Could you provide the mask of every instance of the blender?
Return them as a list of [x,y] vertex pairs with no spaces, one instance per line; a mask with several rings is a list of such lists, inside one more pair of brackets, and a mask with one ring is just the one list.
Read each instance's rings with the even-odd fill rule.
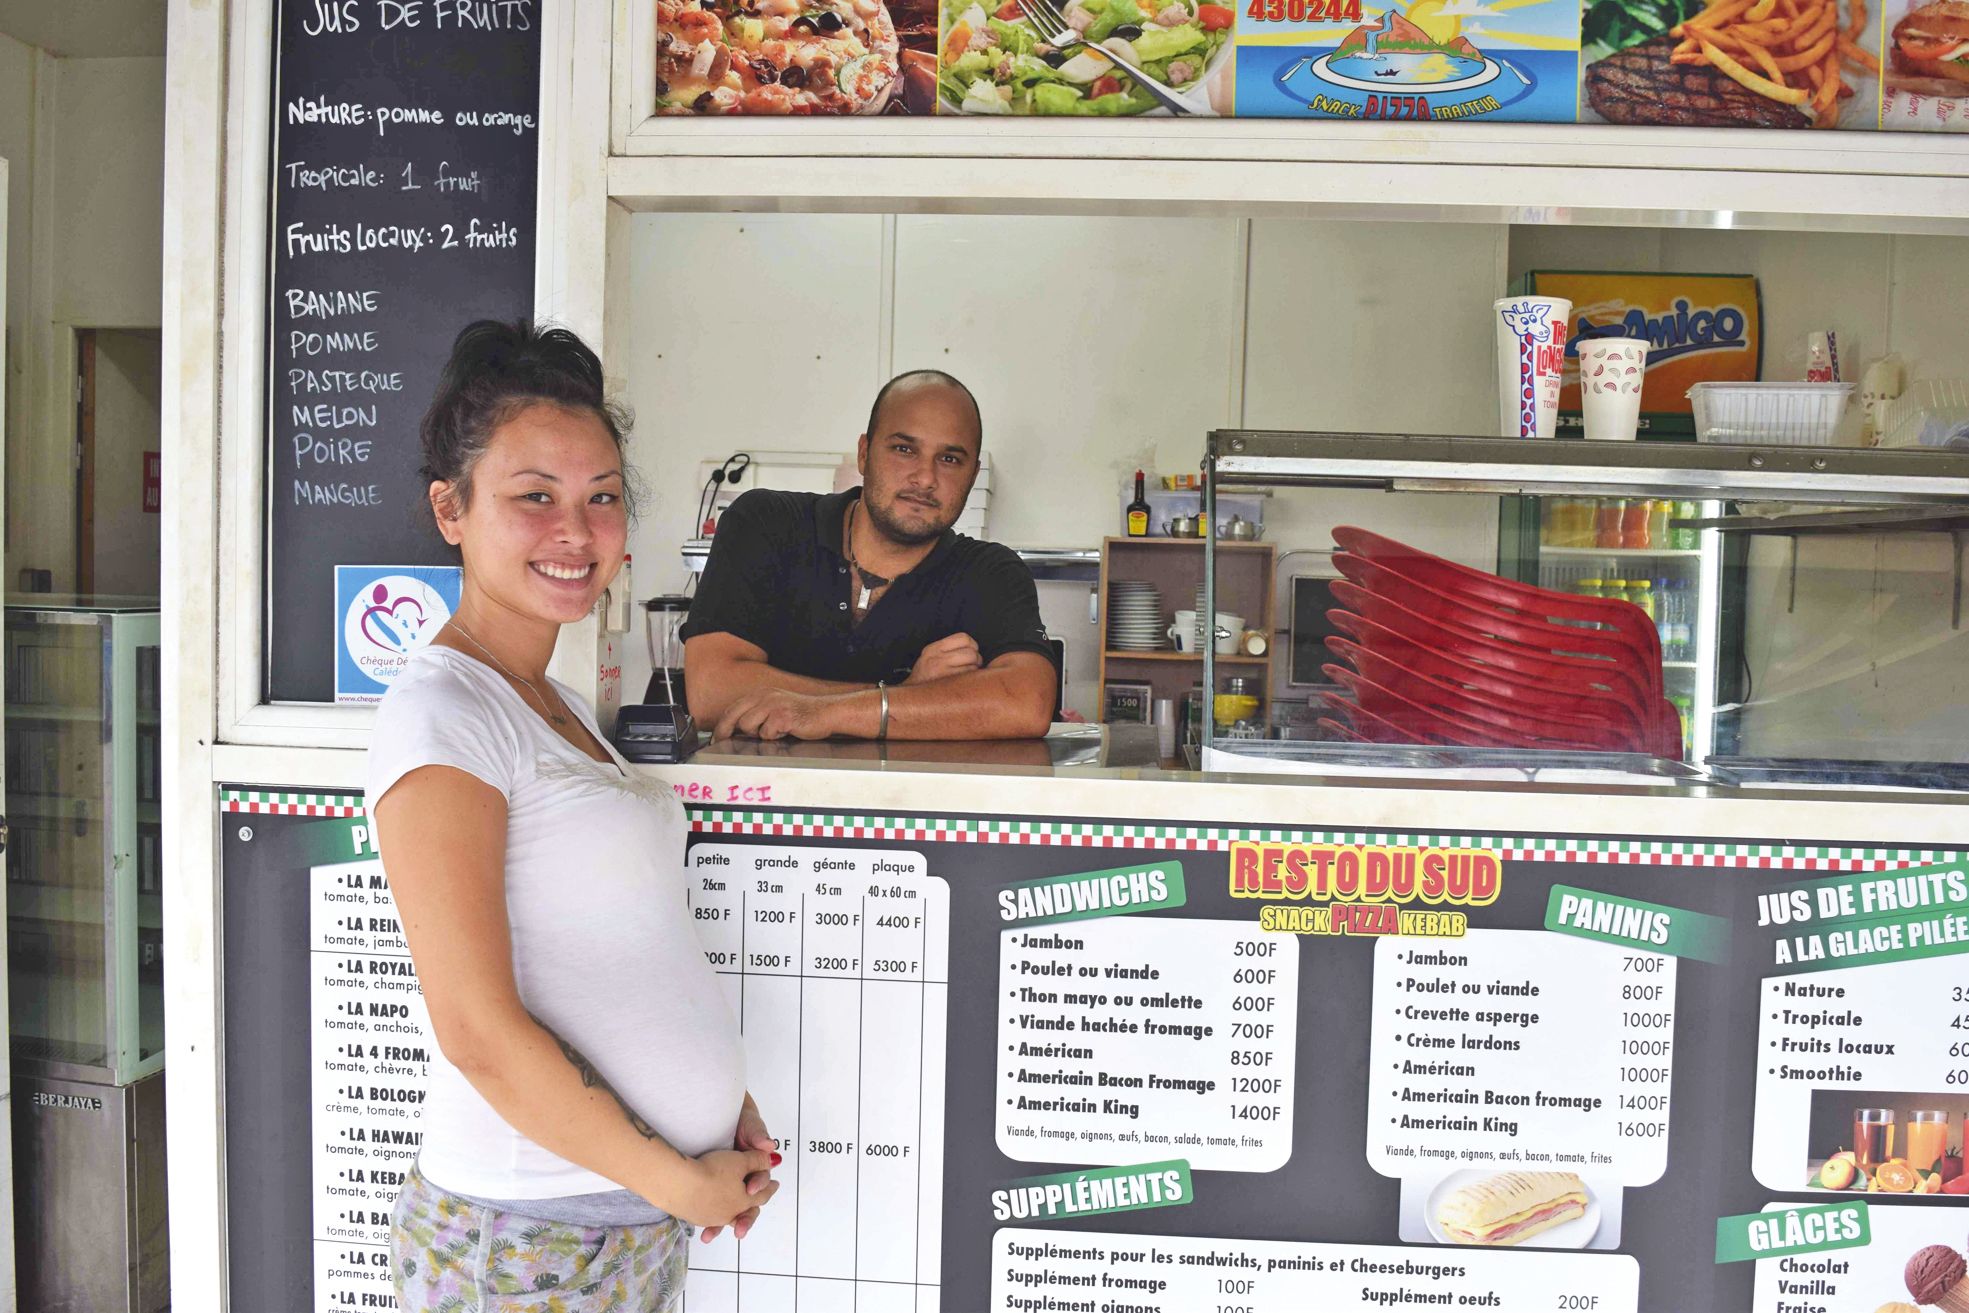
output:
[[681,629],[688,616],[689,598],[678,594],[653,597],[644,603],[646,632],[653,671],[642,704],[621,707],[616,718],[615,743],[626,759],[639,762],[682,762],[696,750],[697,734],[685,696]]
[[643,699],[645,703],[685,706],[683,643],[680,632],[688,618],[690,598],[682,595],[660,595],[644,602],[646,638],[651,662],[651,676]]

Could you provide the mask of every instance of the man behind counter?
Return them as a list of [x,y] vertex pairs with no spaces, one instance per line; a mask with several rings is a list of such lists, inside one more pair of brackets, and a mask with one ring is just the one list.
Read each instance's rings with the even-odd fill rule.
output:
[[684,634],[686,692],[693,717],[717,736],[943,740],[1036,737],[1046,733],[1055,707],[1059,678],[1028,568],[1010,549],[952,533],[978,474],[982,437],[981,413],[970,391],[951,375],[927,370],[903,374],[880,389],[856,451],[863,487],[825,496],[757,489],[740,496],[723,514]]

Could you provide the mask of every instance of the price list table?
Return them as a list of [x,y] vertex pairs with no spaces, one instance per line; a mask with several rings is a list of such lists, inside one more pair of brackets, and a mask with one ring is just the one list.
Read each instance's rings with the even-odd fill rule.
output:
[[1180,1156],[1197,1169],[1266,1172],[1282,1167],[1291,1156],[1296,1054],[1299,943],[1295,937],[1265,934],[1246,921],[1119,917],[1023,928],[1001,934],[997,1144],[1005,1156],[1022,1161],[1118,1165]]
[[1435,1176],[1456,1168],[1564,1171],[1629,1186],[1650,1185],[1665,1172],[1674,1045],[1676,959],[1539,931],[1479,930],[1457,940],[1383,940],[1376,945],[1367,1151],[1370,1164],[1385,1176]]
[[780,1191],[749,1238],[693,1246],[686,1313],[935,1313],[939,1306],[949,891],[916,854],[811,847],[699,844],[689,853],[689,900],[708,959],[721,976],[743,1032],[749,1087],[781,1147]]
[[[1949,1146],[1961,1147],[1969,1120],[1969,971],[1961,957],[1939,957],[1766,978],[1759,985],[1756,1114],[1753,1137],[1753,1170],[1767,1188],[1788,1192],[1815,1178],[1827,1157],[1860,1147],[1866,1108],[1892,1113],[1892,1121],[1874,1130],[1868,1153],[1880,1160],[1901,1156],[1925,1174]],[[1911,1118],[1916,1109],[1938,1110],[1941,1120],[1917,1141]]]
[[314,1310],[395,1309],[388,1263],[389,1214],[421,1144],[421,1114],[431,1049],[426,1008],[380,864],[372,861],[317,868],[311,871],[310,928]]

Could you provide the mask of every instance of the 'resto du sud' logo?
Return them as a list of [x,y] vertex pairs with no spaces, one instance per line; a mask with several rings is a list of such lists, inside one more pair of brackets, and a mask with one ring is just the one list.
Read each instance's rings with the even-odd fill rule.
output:
[[416,649],[426,644],[450,618],[457,604],[460,580],[456,568],[336,566],[339,622],[335,700],[339,702],[370,702],[379,701]]

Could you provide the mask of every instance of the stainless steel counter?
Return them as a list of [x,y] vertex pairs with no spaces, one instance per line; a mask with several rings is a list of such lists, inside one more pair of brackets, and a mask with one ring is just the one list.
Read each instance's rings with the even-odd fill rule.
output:
[[731,739],[709,742],[691,758],[691,765],[755,766],[766,763],[791,766],[974,771],[993,774],[1047,773],[1059,770],[1101,769],[1129,778],[1186,777],[1188,772],[1161,772],[1153,727],[1145,725],[1092,725],[1056,723],[1046,737],[1037,739],[929,742],[841,740],[820,741]]

